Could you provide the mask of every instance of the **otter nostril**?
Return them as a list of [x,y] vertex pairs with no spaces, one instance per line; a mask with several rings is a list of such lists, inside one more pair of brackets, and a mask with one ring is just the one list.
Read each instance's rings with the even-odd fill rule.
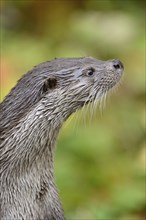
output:
[[113,65],[115,69],[120,69],[120,65],[119,64],[115,64]]
[[124,67],[121,61],[117,60],[114,60],[113,63],[113,67],[116,69],[123,69]]

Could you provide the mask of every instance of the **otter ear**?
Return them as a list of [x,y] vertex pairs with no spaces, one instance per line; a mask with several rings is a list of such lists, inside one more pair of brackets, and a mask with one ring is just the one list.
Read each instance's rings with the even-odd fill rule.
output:
[[53,89],[56,88],[57,82],[58,81],[54,78],[52,77],[50,78],[49,78],[44,82],[43,87],[43,92],[45,92],[49,90],[49,89]]

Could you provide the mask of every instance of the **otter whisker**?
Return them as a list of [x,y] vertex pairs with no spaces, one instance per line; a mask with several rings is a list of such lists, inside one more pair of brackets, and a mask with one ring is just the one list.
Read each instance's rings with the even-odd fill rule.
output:
[[96,89],[95,88],[93,92],[94,92],[92,95],[92,102],[90,106],[90,125],[95,111],[95,102],[97,98],[98,95],[96,95],[100,92]]
[[[74,129],[79,127],[78,124],[79,126],[79,122],[80,122],[82,117],[80,116],[84,115],[82,116],[86,115],[81,113],[84,111],[85,111],[86,104],[87,100],[86,100],[83,105],[80,111],[80,113],[79,111],[76,115],[75,113],[76,117],[75,118]],[[82,94],[78,95],[80,96],[74,98],[73,102],[76,101],[80,100],[82,96]]]
[[104,91],[99,101],[99,108],[102,115],[103,112],[103,104],[104,100],[103,102],[105,93]]
[[83,116],[84,126],[87,127],[87,120],[88,114],[88,110],[90,99],[90,97],[88,97],[85,102],[81,110],[81,116]]
[[103,96],[103,111],[105,109],[106,105],[107,93],[107,92],[106,90]]
[[96,95],[97,89],[93,88],[92,91],[91,90],[89,97],[88,95],[88,100],[87,109],[89,117],[89,124],[91,124],[91,120],[93,115],[94,109],[94,102]]

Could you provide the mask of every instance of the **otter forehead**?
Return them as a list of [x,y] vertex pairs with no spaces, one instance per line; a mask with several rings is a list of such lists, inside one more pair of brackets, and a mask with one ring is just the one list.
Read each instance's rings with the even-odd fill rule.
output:
[[[92,57],[81,57],[77,58],[60,58],[45,62],[42,63],[34,67],[33,72],[32,70],[31,74],[26,74],[26,79],[24,76],[24,80],[27,80],[27,77],[32,79],[33,78],[40,83],[50,76],[55,76],[61,78],[68,77],[72,77],[75,79],[80,75],[82,74],[82,70],[90,68],[94,68],[96,72],[96,75],[100,75],[100,76],[105,73],[103,72],[109,71],[113,72],[116,70],[115,74],[117,72],[118,72],[117,67],[113,68],[114,64],[120,67],[119,70],[120,68],[119,72],[122,72],[123,70],[123,64],[118,60],[108,60],[106,61],[98,60]],[[67,79],[68,78],[64,79],[67,80]]]
[[100,69],[98,70],[104,69],[107,64],[106,61],[97,60],[97,59],[90,57],[81,57],[77,58],[59,58],[49,61],[44,62],[37,65],[31,70],[24,75],[23,76],[18,82],[17,86],[19,89],[19,84],[25,91],[29,86],[30,90],[31,90],[39,88],[40,86],[48,77],[53,76],[64,79],[64,76],[72,77],[73,76],[78,76],[79,73],[80,75],[80,71],[78,72],[75,70],[81,70],[85,68],[92,67],[96,68],[96,70]]
[[80,68],[87,65],[93,65],[100,66],[106,64],[106,61],[104,61],[98,60],[92,57],[81,57],[77,58],[60,58],[45,62],[42,63],[34,67],[36,68],[33,69],[38,70],[48,69],[51,73],[52,70],[53,72],[58,71],[64,70],[70,68],[76,68],[76,67]]

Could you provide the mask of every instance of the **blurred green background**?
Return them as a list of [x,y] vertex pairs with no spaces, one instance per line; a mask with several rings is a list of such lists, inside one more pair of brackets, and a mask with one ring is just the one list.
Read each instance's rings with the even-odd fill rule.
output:
[[54,0],[47,1],[42,0],[23,0],[19,1],[1,0],[1,100],[10,90],[21,76],[37,64],[55,57],[69,57],[92,56],[102,60],[118,58],[124,63],[125,71],[121,86],[108,98],[105,109],[101,112],[98,107],[91,119],[89,111],[80,112],[70,117],[63,127],[59,136],[55,158],[55,174],[57,183],[67,219],[81,220],[89,220],[93,219],[104,220],[141,220],[145,219],[145,160],[145,102],[144,104],[145,93],[145,1],[141,0]]

